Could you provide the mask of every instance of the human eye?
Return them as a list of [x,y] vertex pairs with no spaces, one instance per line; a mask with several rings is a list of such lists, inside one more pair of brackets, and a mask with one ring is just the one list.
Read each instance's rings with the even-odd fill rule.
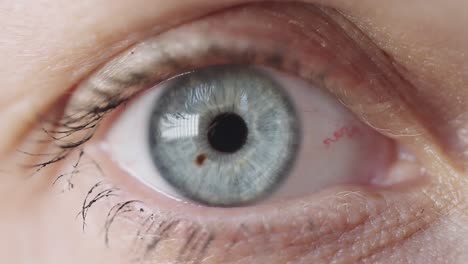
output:
[[[279,198],[311,193],[331,184],[344,183],[368,183],[380,181],[376,176],[389,165],[393,157],[394,148],[387,140],[360,122],[329,95],[305,82],[284,74],[243,65],[217,65],[187,73],[155,87],[151,91],[140,96],[133,105],[129,105],[112,125],[101,146],[107,154],[129,173],[152,188],[180,199],[184,195],[205,205],[230,207],[248,204],[267,197]],[[314,168],[314,173],[310,174],[309,168]]]
[[[433,200],[407,191],[418,185],[427,194],[431,184],[425,183],[427,170],[416,156],[420,145],[429,146],[425,137],[427,133],[405,92],[410,85],[394,67],[393,61],[348,20],[334,10],[305,4],[255,4],[228,9],[176,27],[137,43],[104,65],[75,88],[67,99],[60,118],[44,124],[41,130],[45,137],[53,138],[53,159],[36,162],[40,169],[53,162],[66,162],[59,178],[51,179],[55,184],[64,180],[70,189],[78,189],[84,197],[80,211],[84,228],[103,226],[105,244],[131,249],[140,261],[199,261],[203,259],[217,263],[262,257],[264,262],[275,262],[274,258],[311,262],[332,257],[344,261],[354,261],[371,256],[417,232],[436,217],[434,212],[416,218]],[[385,228],[398,228],[397,234],[385,234]],[[360,237],[352,247],[350,241]],[[366,243],[374,240],[384,241],[377,243]]]

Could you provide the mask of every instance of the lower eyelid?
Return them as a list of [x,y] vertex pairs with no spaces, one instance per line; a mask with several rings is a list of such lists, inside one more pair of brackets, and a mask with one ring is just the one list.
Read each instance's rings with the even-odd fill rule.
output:
[[[109,216],[116,216],[108,227],[108,237],[111,247],[116,243],[138,248],[138,256],[148,259],[158,259],[165,248],[169,247],[172,255],[166,257],[171,260],[175,259],[186,246],[191,258],[200,254],[208,254],[221,261],[252,257],[258,254],[274,255],[278,252],[289,255],[291,259],[299,257],[316,261],[330,260],[334,252],[341,251],[343,260],[348,261],[353,258],[365,258],[383,251],[393,245],[402,243],[426,230],[443,215],[445,202],[438,200],[439,204],[429,196],[398,190],[374,190],[370,188],[351,186],[336,187],[310,196],[285,202],[258,206],[253,210],[248,207],[229,210],[185,205],[161,196],[155,201],[154,194],[140,188],[137,196],[128,190],[133,183],[126,179],[114,180],[111,186],[116,186],[116,196],[104,203],[97,203],[92,210],[93,218],[100,214],[109,224]],[[104,159],[97,148],[89,147],[85,149],[86,156],[101,165],[105,175],[110,174],[117,178],[119,172],[106,168]],[[116,214],[115,208],[127,202],[141,199],[146,202],[132,202],[122,209],[123,214]],[[426,193],[435,192],[436,186],[431,184],[425,184],[420,191]],[[208,244],[205,252],[201,252],[201,244]],[[160,239],[155,247],[150,246],[155,242],[155,237]],[[193,230],[198,231],[192,236]],[[95,193],[103,190],[99,189]]]
[[[99,145],[86,145],[85,152],[100,165],[105,175],[112,175],[112,184],[119,189],[118,200],[101,207],[106,214],[110,210],[109,215],[114,215],[116,207],[128,201],[141,200],[146,202],[131,203],[124,209],[126,216],[117,216],[109,227],[109,239],[132,244],[132,248],[139,248],[140,252],[138,256],[147,259],[160,259],[160,253],[168,250],[173,253],[168,259],[178,258],[181,252],[188,255],[182,258],[195,258],[201,255],[210,254],[216,263],[261,255],[274,255],[278,251],[292,259],[299,257],[313,261],[329,261],[333,254],[328,251],[342,251],[342,260],[349,261],[350,257],[365,258],[379,253],[392,245],[402,243],[431,226],[440,215],[441,206],[436,207],[433,200],[426,196],[404,191],[408,186],[401,190],[389,190],[350,186],[335,187],[303,198],[260,206],[229,209],[211,208],[180,203],[162,195],[155,195],[154,191],[141,185],[136,179],[131,178],[114,166],[106,166],[109,161]],[[353,252],[359,247],[363,252]],[[398,232],[386,232],[389,230],[398,230]],[[381,241],[372,244],[368,241]],[[126,241],[127,236],[132,241]]]

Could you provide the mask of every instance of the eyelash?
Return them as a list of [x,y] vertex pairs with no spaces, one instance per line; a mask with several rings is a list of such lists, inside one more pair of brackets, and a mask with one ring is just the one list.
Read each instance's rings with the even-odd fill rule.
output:
[[[264,50],[251,46],[247,48],[233,49],[227,45],[212,43],[207,47],[198,47],[200,52],[195,51],[197,58],[172,58],[168,54],[166,64],[171,70],[156,77],[137,73],[128,73],[128,79],[109,79],[105,80],[125,88],[116,89],[112,92],[96,89],[92,84],[85,81],[82,85],[92,89],[91,95],[97,99],[95,105],[78,105],[71,113],[66,112],[59,121],[49,120],[43,120],[43,126],[41,131],[45,132],[59,150],[51,159],[33,165],[38,171],[52,164],[63,160],[76,150],[79,150],[76,161],[71,172],[72,176],[76,174],[86,155],[82,147],[87,142],[92,139],[94,134],[105,117],[147,88],[152,86],[179,73],[203,66],[207,63],[214,63],[210,59],[216,58],[215,63],[258,64],[274,68],[299,75],[312,82],[317,82],[317,86],[327,88],[339,98],[344,100],[348,99],[339,88],[327,87],[326,81],[329,68],[325,67],[323,72],[312,72],[303,65],[299,59],[291,58],[287,51],[280,52],[271,48]],[[346,47],[358,50],[345,59],[351,64],[344,70],[359,75],[360,70],[367,67],[372,68],[371,74],[381,74],[375,78],[383,86],[393,85],[394,82],[405,82],[391,66],[391,61],[361,32],[349,22],[332,10],[322,9],[316,13],[322,16],[322,20],[330,21],[329,15],[334,20],[341,20],[330,22],[337,28],[329,29],[334,34],[350,34],[343,37],[338,38],[337,42],[347,40]],[[157,214],[146,209],[143,202],[135,200],[125,200],[110,207],[105,223],[105,242],[109,246],[110,231],[115,219],[125,213],[133,213],[134,222],[140,222],[136,237],[137,242],[141,234],[152,234],[153,238],[146,247],[143,257],[151,253],[161,240],[169,236],[176,226],[181,225],[181,220],[176,216],[170,221],[159,219]],[[194,222],[184,223],[195,231],[191,231],[181,252],[193,256],[200,259],[217,235],[202,225]],[[99,180],[88,192],[78,215],[82,218],[84,230],[89,209],[100,201],[120,196],[120,190]],[[355,96],[371,95],[369,101],[386,101],[385,97],[394,96],[384,89],[377,89],[365,91],[359,91],[360,95]],[[322,45],[321,51],[325,53],[330,49],[341,47],[344,43],[332,44],[335,39],[329,40],[318,31],[316,37],[325,42],[320,44],[318,40],[311,40],[315,45]],[[245,233],[246,226],[240,223],[238,233]],[[91,159],[91,163],[102,173],[98,164]],[[123,55],[133,56],[134,48]],[[155,231],[151,228],[157,225],[159,220],[161,220],[160,226]],[[365,59],[361,65],[352,65],[354,61],[360,62]],[[61,175],[55,179],[54,184],[65,176]],[[71,94],[69,103],[73,103],[73,94]],[[129,86],[138,87],[128,91]],[[231,244],[237,243],[235,238]],[[343,55],[344,51],[335,56]],[[382,90],[387,93],[379,94]],[[345,105],[352,105],[345,101]],[[192,250],[199,252],[193,254]],[[328,67],[338,66],[333,64]]]

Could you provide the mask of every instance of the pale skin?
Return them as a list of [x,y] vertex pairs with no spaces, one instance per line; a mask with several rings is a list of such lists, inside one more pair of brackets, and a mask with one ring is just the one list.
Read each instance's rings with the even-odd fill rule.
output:
[[[194,258],[201,263],[350,263],[359,262],[382,263],[468,263],[468,210],[467,167],[468,75],[468,2],[459,0],[437,1],[433,0],[389,1],[310,0],[305,2],[335,8],[353,22],[400,66],[404,68],[415,90],[408,94],[416,106],[430,113],[430,119],[422,119],[418,125],[426,128],[424,135],[398,135],[391,127],[378,131],[409,147],[428,172],[424,183],[389,192],[378,192],[374,197],[344,188],[329,191],[328,195],[341,198],[329,201],[331,209],[345,210],[347,199],[360,199],[365,217],[352,225],[354,215],[331,221],[331,231],[324,231],[323,226],[282,237],[282,243],[268,244],[271,234],[265,229],[255,231],[259,238],[246,235],[239,238],[234,253],[226,253],[229,238],[215,238],[206,252]],[[252,2],[248,0],[213,1],[209,0],[174,1],[158,0],[121,0],[67,1],[7,1],[0,2],[0,121],[1,132],[0,139],[0,263],[131,263],[136,259],[144,263],[190,263],[188,258],[177,257],[183,235],[179,234],[142,258],[143,253],[128,243],[130,234],[139,228],[122,220],[121,227],[112,229],[110,246],[106,246],[102,229],[108,211],[90,210],[85,230],[80,217],[76,217],[91,186],[96,183],[96,171],[84,172],[73,188],[64,192],[51,184],[60,175],[67,172],[76,162],[76,157],[53,164],[31,177],[31,171],[17,165],[25,160],[16,153],[27,142],[41,115],[63,103],[60,98],[72,92],[72,88],[113,57],[146,38],[190,20],[195,20],[211,12],[227,9],[238,4]],[[158,204],[146,193],[136,198],[146,201],[146,207],[163,215],[171,215],[173,208]],[[300,200],[313,213],[320,205],[322,197],[313,195]],[[316,215],[317,222],[325,220]]]

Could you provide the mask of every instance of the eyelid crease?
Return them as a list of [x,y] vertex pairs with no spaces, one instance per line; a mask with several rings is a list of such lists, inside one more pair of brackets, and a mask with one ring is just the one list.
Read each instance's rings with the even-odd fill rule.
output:
[[[256,14],[256,24],[252,25],[247,22],[239,22],[238,16],[247,21],[244,17],[252,15],[241,7],[236,10],[206,18],[200,22],[195,22],[167,32],[137,45],[107,65],[88,80],[81,84],[71,99],[64,123],[75,124],[105,113],[121,104],[140,91],[175,75],[211,64],[257,64],[275,68],[296,74],[332,92],[344,104],[356,112],[368,123],[376,128],[388,126],[388,122],[381,124],[373,117],[387,111],[396,112],[405,112],[403,95],[396,91],[398,86],[405,86],[398,74],[389,67],[390,62],[364,35],[334,10],[307,5],[304,10],[291,12],[278,10],[279,5],[259,5]],[[420,128],[412,128],[409,123],[405,130],[396,132],[394,127],[379,130],[392,136],[405,135],[421,135]],[[224,17],[222,24],[213,25],[218,16]],[[251,35],[255,35],[256,40],[253,44],[248,39]],[[294,40],[286,44],[284,39]]]
[[[90,140],[105,116],[141,92],[179,74],[203,67],[219,64],[250,64],[269,67],[295,75],[332,94],[362,121],[382,134],[399,141],[410,149],[419,148],[417,155],[424,156],[429,164],[435,158],[420,148],[425,144],[439,154],[441,150],[431,144],[434,140],[421,121],[416,102],[408,95],[413,88],[393,66],[395,62],[374,44],[368,37],[336,10],[309,4],[262,3],[241,6],[208,16],[173,29],[139,43],[115,58],[76,87],[63,111],[63,118],[48,123],[44,129],[62,154],[51,161],[60,160],[72,150]],[[50,159],[37,163],[38,167],[50,164]]]

